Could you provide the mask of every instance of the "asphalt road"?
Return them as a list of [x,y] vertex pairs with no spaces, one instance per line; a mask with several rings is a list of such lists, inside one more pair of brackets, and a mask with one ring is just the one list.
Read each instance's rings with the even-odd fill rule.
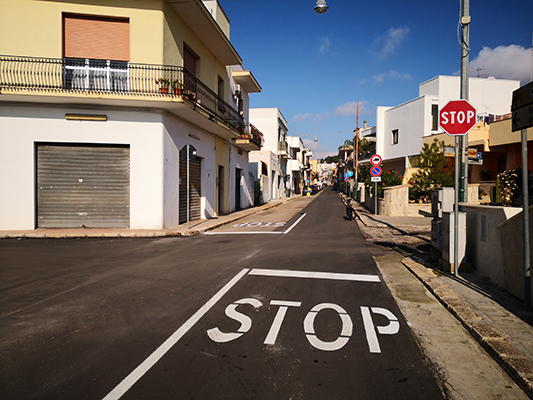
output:
[[378,270],[357,224],[344,218],[344,208],[335,192],[327,189],[311,199],[304,197],[200,236],[157,239],[115,239],[1,240],[0,245],[0,355],[0,391],[3,399],[399,399],[440,399],[442,394]]

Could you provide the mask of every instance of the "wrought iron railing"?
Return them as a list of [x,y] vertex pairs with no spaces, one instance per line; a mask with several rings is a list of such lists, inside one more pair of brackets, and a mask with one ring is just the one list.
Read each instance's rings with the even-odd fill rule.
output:
[[250,139],[256,144],[260,147],[262,147],[264,143],[264,136],[262,132],[257,129],[254,125],[250,124],[249,123],[246,127],[245,133],[250,135]]
[[60,59],[12,56],[0,56],[0,88],[15,90],[48,91],[56,91],[73,93],[80,92],[89,92],[130,96],[135,95],[160,96],[179,96],[195,103],[199,106],[218,118],[230,127],[238,131],[244,131],[244,122],[239,113],[206,85],[190,72],[182,67],[132,63],[120,61],[71,58]]

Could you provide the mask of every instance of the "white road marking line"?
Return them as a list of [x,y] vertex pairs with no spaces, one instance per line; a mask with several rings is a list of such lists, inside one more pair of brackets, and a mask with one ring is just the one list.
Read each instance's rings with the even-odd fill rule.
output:
[[184,336],[215,304],[245,275],[248,273],[249,269],[244,269],[222,288],[177,330],[161,345],[104,398],[103,400],[116,400],[120,398],[152,367]]
[[278,231],[268,231],[264,232],[258,231],[248,231],[226,232],[213,232],[209,231],[207,232],[203,232],[204,235],[236,235],[257,234],[287,234],[306,216],[305,212],[294,224],[285,231],[282,232]]
[[380,279],[378,275],[366,275],[360,274],[338,273],[318,272],[306,271],[284,270],[256,269],[249,271],[249,275],[262,276],[284,277],[297,278],[327,279],[332,280],[360,281],[363,282],[380,282]]
[[209,235],[230,235],[249,234],[281,234],[285,232],[274,231],[270,232],[268,231],[264,232],[256,231],[241,231],[237,232],[205,232],[202,234]]
[[302,220],[306,215],[306,213],[304,213],[294,224],[285,231],[284,230],[283,234],[287,234]]

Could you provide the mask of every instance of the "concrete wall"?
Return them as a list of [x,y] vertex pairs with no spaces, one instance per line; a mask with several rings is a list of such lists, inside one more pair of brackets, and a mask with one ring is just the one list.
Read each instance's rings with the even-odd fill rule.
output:
[[384,188],[384,215],[391,216],[408,216],[409,212],[408,209],[409,185],[401,185],[397,186]]
[[[524,246],[523,233],[523,215],[520,208],[518,213],[506,221],[502,222],[498,227],[500,235],[503,263],[503,275],[504,286],[507,291],[519,298],[524,299],[524,263],[523,250]],[[529,219],[530,223],[529,230],[529,237],[533,238],[533,224],[531,223],[533,216],[533,205],[529,209]],[[530,251],[530,266],[533,265],[533,256],[531,238],[529,243]],[[533,304],[533,290],[531,290],[531,298]]]
[[502,252],[500,231],[498,227],[500,224],[520,212],[520,209],[508,207],[491,207],[487,206],[460,204],[460,211],[467,214],[466,224],[467,226],[467,261],[477,270],[480,275],[489,277],[490,279],[503,287],[504,285],[504,276]]

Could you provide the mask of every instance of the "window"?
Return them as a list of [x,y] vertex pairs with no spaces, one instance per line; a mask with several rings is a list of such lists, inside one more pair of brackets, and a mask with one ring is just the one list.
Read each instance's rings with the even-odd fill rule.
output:
[[184,48],[183,65],[185,69],[186,69],[192,74],[197,77],[198,77],[199,73],[198,68],[198,62],[199,58],[188,46],[184,44]]
[[224,99],[224,80],[219,75],[218,78],[218,96]]
[[64,85],[66,89],[80,90],[109,91],[129,91],[129,45],[130,39],[129,18],[72,14],[64,13],[63,18]]
[[122,61],[104,60],[71,58],[65,58],[64,65],[64,87],[68,89],[75,90],[104,91],[120,92],[129,91],[129,63]]
[[72,14],[65,13],[63,16],[63,56],[66,58],[76,58],[89,59],[129,61],[130,35],[129,19],[103,16]]
[[184,71],[184,80],[185,90],[196,94],[197,90],[195,77],[199,77],[199,58],[184,42],[183,62],[183,66],[186,71]]
[[438,123],[439,117],[438,113],[439,114],[438,104],[432,104],[431,108],[432,126],[432,131],[437,131],[439,128]]
[[394,144],[398,144],[399,140],[399,130],[397,129],[393,130],[392,131],[391,144],[394,145]]

